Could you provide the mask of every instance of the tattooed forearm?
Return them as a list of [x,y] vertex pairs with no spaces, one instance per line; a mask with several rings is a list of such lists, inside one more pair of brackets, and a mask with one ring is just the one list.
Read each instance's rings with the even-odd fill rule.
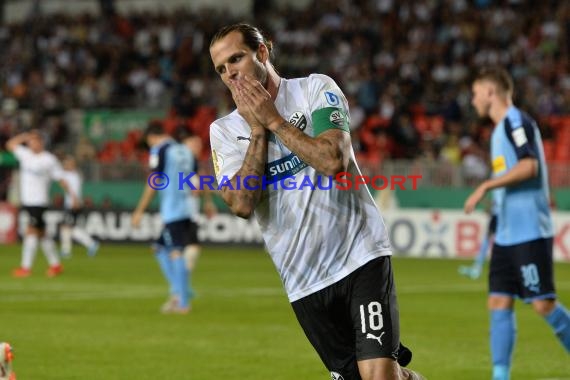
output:
[[[231,180],[227,186],[224,186],[221,192],[222,197],[231,209],[233,213],[240,217],[247,218],[252,214],[261,196],[262,188],[262,179],[267,158],[267,134],[264,130],[262,133],[252,133],[250,143],[243,162],[242,166]],[[244,181],[247,176],[249,180]]]
[[274,129],[274,132],[283,143],[303,161],[319,172],[326,175],[333,175],[346,170],[350,153],[350,137],[346,132],[339,130],[330,130],[315,138],[310,137],[288,122],[284,121]]

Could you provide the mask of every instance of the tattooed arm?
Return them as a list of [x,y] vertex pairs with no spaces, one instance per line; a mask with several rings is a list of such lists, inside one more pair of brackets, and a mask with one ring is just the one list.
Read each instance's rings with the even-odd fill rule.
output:
[[[328,125],[319,130],[316,137],[310,137],[288,122],[279,114],[265,89],[256,81],[246,75],[243,80],[236,84],[239,93],[241,93],[245,103],[249,104],[253,119],[260,125],[273,133],[293,152],[303,161],[324,175],[335,175],[340,172],[346,171],[351,151],[351,144],[347,118],[343,111],[333,108],[323,109],[321,115],[316,111],[318,117],[327,121],[323,125]],[[331,128],[331,119],[337,120],[338,124]]]
[[[236,215],[243,218],[249,218],[253,212],[260,199],[262,190],[262,179],[267,158],[267,132],[261,128],[252,128],[251,139],[245,158],[241,167],[231,180],[229,184],[222,186],[221,195],[226,204],[230,207],[231,211]],[[248,176],[252,176],[245,183],[244,179]]]
[[334,176],[338,173],[343,172],[347,170],[351,149],[350,134],[344,131],[337,129],[331,129],[326,131],[314,138],[307,135],[293,125],[283,119],[279,122],[272,122],[267,128],[277,135],[282,142],[303,161],[312,167],[317,171],[327,176]]

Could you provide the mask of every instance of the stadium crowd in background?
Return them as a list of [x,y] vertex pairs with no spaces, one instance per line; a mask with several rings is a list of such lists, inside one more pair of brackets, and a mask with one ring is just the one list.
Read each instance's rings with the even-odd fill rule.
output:
[[[362,1],[329,0],[315,2],[305,9],[262,7],[261,27],[274,38],[281,51],[275,67],[286,77],[295,77],[307,72],[320,72],[331,76],[345,89],[351,108],[353,140],[359,159],[377,161],[387,158],[411,158],[466,167],[475,183],[488,175],[486,163],[491,124],[479,129],[469,105],[470,96],[469,73],[482,64],[501,64],[509,69],[517,89],[515,100],[539,120],[551,115],[570,114],[569,26],[567,22],[570,6],[564,1],[411,1],[397,2],[392,0]],[[0,25],[0,47],[5,54],[1,65],[0,100],[9,102],[5,109],[27,109],[31,111],[25,120],[18,119],[14,112],[3,112],[0,118],[0,142],[32,125],[48,130],[54,144],[66,140],[64,111],[75,106],[84,109],[137,107],[170,109],[169,116],[192,117],[204,107],[215,110],[195,127],[205,130],[216,115],[225,114],[233,105],[223,88],[211,72],[206,43],[220,25],[240,21],[228,12],[203,13],[177,10],[157,13],[139,12],[101,16],[32,15],[27,21]],[[108,162],[124,160],[115,146],[109,154],[97,153]],[[546,140],[553,138],[548,122],[541,122]],[[92,152],[94,148],[87,143],[83,151]]]

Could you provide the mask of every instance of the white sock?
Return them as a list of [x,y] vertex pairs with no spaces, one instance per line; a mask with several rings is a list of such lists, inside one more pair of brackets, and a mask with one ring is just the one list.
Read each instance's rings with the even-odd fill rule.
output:
[[69,255],[71,254],[72,246],[72,230],[69,226],[65,226],[60,229],[60,243],[62,252]]
[[95,242],[93,238],[83,229],[76,227],[74,227],[72,231],[72,235],[75,240],[87,248],[90,248]]
[[57,255],[56,250],[55,244],[52,238],[47,236],[42,238],[41,243],[42,249],[47,260],[50,266],[56,266],[60,264],[59,256]]
[[22,253],[21,267],[27,269],[31,269],[34,261],[38,245],[38,237],[35,235],[26,234],[24,238]]

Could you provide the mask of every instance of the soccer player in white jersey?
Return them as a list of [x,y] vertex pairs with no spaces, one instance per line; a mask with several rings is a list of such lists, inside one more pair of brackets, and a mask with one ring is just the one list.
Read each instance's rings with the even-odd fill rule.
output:
[[[62,176],[63,172],[59,162],[55,156],[44,149],[43,139],[38,130],[24,133],[11,138],[6,145],[7,149],[13,153],[19,162],[20,168],[20,196],[23,209],[29,216],[29,223],[24,236],[22,251],[21,266],[13,271],[13,277],[26,277],[30,275],[38,244],[40,243],[49,265],[46,275],[50,277],[54,277],[62,273],[63,269],[58,256],[53,238],[47,235],[45,229],[44,213],[49,205],[49,189],[52,181],[58,181],[64,190],[71,194],[73,203],[77,203],[77,198],[69,188]],[[22,146],[25,142],[27,147]]]
[[293,182],[325,185],[327,181],[333,182],[328,176],[360,174],[350,142],[348,105],[344,95],[334,81],[325,75],[313,74],[305,78],[289,79],[280,77],[271,63],[272,45],[257,28],[247,24],[235,24],[223,28],[211,39],[210,52],[215,69],[231,92],[238,109],[212,123],[210,131],[214,169],[221,188],[220,194],[234,214],[246,218],[255,214],[269,252],[279,273],[299,323],[334,379],[355,380],[417,379],[420,375],[399,365],[398,360],[400,344],[399,315],[390,257],[392,253],[387,230],[371,195],[365,186],[341,190],[334,184],[323,189],[312,186],[286,190]]
[[81,214],[81,200],[83,180],[77,168],[76,162],[74,156],[68,155],[63,159],[63,178],[66,182],[71,190],[78,200],[78,204],[74,207],[72,198],[70,194],[66,193],[64,201],[65,212],[63,222],[60,228],[60,253],[62,257],[69,258],[72,254],[72,242],[75,240],[86,248],[88,256],[95,256],[99,247],[99,243],[90,236],[87,231],[76,224],[78,216]]

